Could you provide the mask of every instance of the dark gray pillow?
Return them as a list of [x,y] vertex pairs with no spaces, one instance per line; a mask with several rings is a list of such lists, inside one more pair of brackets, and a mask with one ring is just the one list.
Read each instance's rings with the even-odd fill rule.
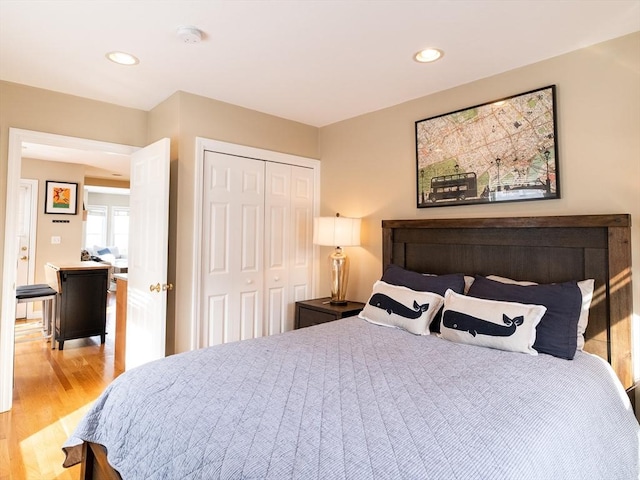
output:
[[407,270],[397,265],[391,264],[385,270],[381,280],[387,283],[400,286],[404,286],[413,290],[418,291],[433,292],[443,297],[447,289],[451,289],[456,293],[463,293],[464,287],[464,274],[427,275]]
[[548,309],[536,329],[536,340],[533,347],[539,352],[570,360],[574,358],[577,347],[577,326],[581,311],[582,297],[581,292],[576,282],[571,282],[526,286],[502,283],[488,279],[482,276],[476,276],[468,292],[469,296],[491,300],[516,302],[524,304],[543,305]]
[[[407,270],[397,265],[391,264],[385,269],[381,280],[389,284],[406,287],[416,291],[428,292],[432,292],[444,297],[446,290],[451,289],[456,293],[463,294],[465,283],[463,274],[427,275]],[[440,325],[442,309],[441,308],[434,318],[430,325],[430,331],[436,333],[440,333]]]

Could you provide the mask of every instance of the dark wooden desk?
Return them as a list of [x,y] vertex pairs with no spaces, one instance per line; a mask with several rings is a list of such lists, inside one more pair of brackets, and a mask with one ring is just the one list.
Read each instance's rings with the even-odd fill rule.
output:
[[98,262],[75,262],[77,263],[55,265],[48,262],[45,267],[47,282],[57,293],[56,310],[54,317],[54,336],[51,343],[57,341],[59,350],[63,350],[65,340],[101,335],[101,343],[105,343],[106,329],[106,315],[109,266]]

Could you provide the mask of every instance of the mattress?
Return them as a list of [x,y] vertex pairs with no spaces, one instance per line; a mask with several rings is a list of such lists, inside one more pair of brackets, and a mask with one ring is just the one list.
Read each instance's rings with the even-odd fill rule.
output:
[[625,393],[609,365],[598,357],[579,351],[571,361],[544,355],[535,356],[455,343],[433,336],[420,336],[353,317],[278,335],[222,345],[176,355],[130,370],[116,379],[95,403],[64,446],[67,466],[78,460],[78,451],[83,441],[99,443],[107,448],[109,462],[126,479],[521,479],[638,479],[640,430]]

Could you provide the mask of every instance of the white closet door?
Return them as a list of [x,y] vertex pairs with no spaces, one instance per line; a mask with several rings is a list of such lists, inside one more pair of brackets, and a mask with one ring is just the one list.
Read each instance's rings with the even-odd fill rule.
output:
[[311,294],[312,266],[313,176],[313,169],[276,163],[266,162],[265,208],[265,334],[277,334],[294,328],[295,301],[309,299]]
[[263,279],[264,211],[264,176],[265,162],[257,160],[206,151],[204,163],[203,210],[204,214],[202,288],[201,322],[199,338],[201,347],[262,336],[263,332],[262,320],[264,283]]
[[283,330],[287,331],[294,329],[295,302],[312,298],[313,260],[313,216],[314,194],[314,173],[312,169],[303,167],[291,166],[291,201],[290,230],[289,271],[288,286],[289,290],[287,320]]
[[280,333],[285,330],[288,313],[289,291],[289,257],[291,232],[290,221],[291,216],[290,205],[291,175],[291,166],[283,164],[267,162],[266,167],[265,204],[265,301],[264,332],[269,335]]

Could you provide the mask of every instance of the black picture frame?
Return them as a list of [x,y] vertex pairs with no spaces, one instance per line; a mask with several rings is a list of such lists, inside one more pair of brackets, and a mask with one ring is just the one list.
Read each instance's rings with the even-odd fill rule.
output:
[[51,181],[47,180],[45,190],[45,214],[56,214],[73,215],[77,214],[77,207],[78,183],[63,182],[57,181]]
[[416,164],[417,208],[552,199],[560,199],[556,112],[556,85],[550,85],[545,87],[415,122],[416,148]]

